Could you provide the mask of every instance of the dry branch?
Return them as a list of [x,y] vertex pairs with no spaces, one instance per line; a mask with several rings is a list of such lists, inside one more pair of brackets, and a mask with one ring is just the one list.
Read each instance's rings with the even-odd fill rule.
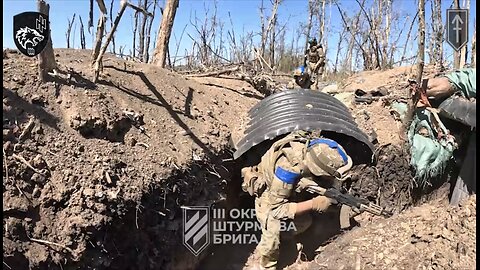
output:
[[106,36],[106,41],[104,45],[101,48],[96,60],[94,64],[94,74],[95,72],[94,78],[94,82],[96,82],[101,71],[101,64],[103,56],[107,48],[109,43],[113,36],[118,25],[127,5],[127,1],[126,0],[122,0],[120,4],[120,10],[114,22],[114,24],[107,37]]
[[240,66],[236,66],[234,67],[221,70],[198,74],[191,74],[185,75],[188,77],[216,77],[220,75],[227,74],[237,71],[240,69]]
[[256,57],[262,65],[263,68],[263,64],[266,66],[273,72],[274,70],[267,62],[263,57],[262,58],[261,52],[260,52],[255,48],[253,49],[256,56]]
[[400,60],[399,65],[402,65],[402,62],[406,59],[404,59],[408,44],[411,34],[411,32],[413,28],[413,26],[419,13],[419,11],[417,11],[415,15],[409,28],[407,35],[403,52]]
[[40,171],[32,166],[26,159],[21,156],[20,156],[16,154],[12,154],[12,158],[13,157],[23,163],[29,168],[33,170],[35,172],[43,176],[45,176],[45,174]]
[[74,251],[70,248],[64,245],[49,241],[40,239],[31,238],[29,237],[30,240],[36,242],[44,244],[53,245],[59,247],[60,247],[68,251],[72,254],[74,254]]
[[97,3],[101,12],[97,27],[96,38],[93,48],[92,57],[92,68],[95,64],[97,58],[100,52],[102,42],[104,33],[105,32],[106,14],[105,4],[104,4],[103,0],[97,0]]
[[418,8],[419,10],[419,32],[418,47],[417,68],[417,73],[416,77],[417,85],[421,86],[421,80],[423,73],[425,54],[425,0],[419,0]]
[[22,141],[30,134],[35,125],[35,123],[34,118],[30,118],[30,120],[29,121],[20,135],[18,140],[21,142]]
[[71,22],[69,18],[68,21],[67,30],[65,34],[67,43],[67,48],[70,48],[70,39],[72,27],[75,20],[75,18],[76,14],[74,13]]
[[[110,28],[114,27],[113,26],[113,5],[115,0],[111,0],[110,7],[109,15],[110,17]],[[115,54],[116,49],[115,42],[115,37],[113,36],[111,41],[112,45],[112,47],[111,51]]]
[[145,16],[146,16],[154,17],[154,15],[146,10],[142,7],[137,6],[127,1],[126,4],[126,5],[130,7],[136,11],[141,13]]
[[157,0],[154,0],[153,6],[153,11],[152,13],[153,15],[148,23],[145,41],[145,47],[143,58],[146,63],[149,61],[150,55],[149,49],[150,49],[151,36],[153,21],[155,17],[156,8],[157,4]]
[[86,49],[85,35],[83,22],[81,16],[79,17],[80,21],[80,37],[81,49]]
[[89,12],[88,29],[89,34],[91,30],[91,29],[93,26],[93,1],[95,0],[90,0],[89,3]]

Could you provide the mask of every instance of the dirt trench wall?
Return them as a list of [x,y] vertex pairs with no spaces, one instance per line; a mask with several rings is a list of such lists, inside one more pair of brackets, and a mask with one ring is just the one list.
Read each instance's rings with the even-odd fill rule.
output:
[[[4,154],[3,179],[3,216],[4,265],[13,269],[85,269],[89,267],[100,269],[179,269],[183,263],[192,266],[196,260],[181,243],[181,205],[199,205],[225,199],[230,168],[223,161],[226,157],[223,148],[227,144],[230,130],[241,112],[252,106],[257,97],[246,97],[248,90],[235,91],[206,87],[169,71],[142,64],[127,62],[106,54],[104,71],[97,84],[93,84],[89,60],[91,51],[57,49],[59,70],[71,72],[71,80],[56,78],[52,82],[42,83],[36,79],[36,60],[11,52],[3,64],[3,144]],[[125,109],[142,114],[144,133],[122,114]]]
[[410,168],[408,150],[402,147],[391,145],[387,145],[382,147],[377,148],[374,162],[372,166],[363,165],[359,165],[353,168],[351,182],[347,183],[346,186],[352,194],[369,200],[376,203],[390,211],[398,213],[404,210],[413,204],[413,199],[411,194],[412,190],[412,186],[413,174]]
[[95,248],[91,247],[87,248],[84,259],[76,265],[81,268],[88,267],[101,269],[194,269],[206,254],[196,257],[182,244],[183,225],[182,210],[179,206],[208,206],[214,203],[224,202],[225,191],[229,177],[229,173],[225,166],[208,161],[199,161],[188,166],[187,170],[174,172],[169,178],[163,181],[161,185],[152,188],[148,193],[144,194],[139,204],[126,206],[126,212],[124,216],[111,222],[109,226],[105,227],[93,235],[94,239],[103,244]]

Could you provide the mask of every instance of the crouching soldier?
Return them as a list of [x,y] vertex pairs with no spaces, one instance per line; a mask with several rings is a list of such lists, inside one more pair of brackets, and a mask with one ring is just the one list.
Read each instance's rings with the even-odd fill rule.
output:
[[289,83],[287,87],[289,89],[301,88],[302,89],[309,89],[312,84],[312,82],[310,76],[306,71],[304,66],[299,66],[301,67],[296,68],[293,73],[293,77],[294,79],[290,82]]
[[[340,182],[335,179],[341,176],[352,167],[352,160],[341,145],[333,140],[325,138],[308,138],[307,134],[301,131],[292,133],[274,143],[264,155],[257,166],[242,168],[243,185],[242,189],[255,197],[255,208],[257,218],[262,228],[261,240],[255,252],[260,261],[252,269],[276,269],[279,256],[280,243],[286,233],[298,234],[306,230],[312,223],[311,212],[324,213],[331,204],[336,204],[337,202],[324,196],[317,196],[312,199],[301,201],[299,194],[309,186],[334,182]],[[282,222],[290,222],[294,223],[296,232],[281,232]]]

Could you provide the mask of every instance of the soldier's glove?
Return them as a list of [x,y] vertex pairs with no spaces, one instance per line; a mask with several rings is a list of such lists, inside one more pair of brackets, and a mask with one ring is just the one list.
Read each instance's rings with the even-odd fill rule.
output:
[[307,178],[301,178],[297,184],[297,186],[295,190],[296,192],[300,192],[304,190],[310,186],[316,186],[317,184],[316,182]]
[[327,197],[321,195],[312,199],[312,210],[313,210],[320,213],[324,212],[328,209],[331,204],[333,204],[337,203],[336,201]]
[[256,166],[254,167],[248,167],[242,168],[241,173],[241,174],[243,178],[242,186],[242,190],[249,193],[251,196],[255,196],[259,197],[266,187],[266,184],[261,173],[258,172],[258,168]]

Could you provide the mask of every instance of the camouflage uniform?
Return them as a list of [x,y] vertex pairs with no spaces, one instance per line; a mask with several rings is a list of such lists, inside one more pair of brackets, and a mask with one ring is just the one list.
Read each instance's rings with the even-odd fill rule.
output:
[[[243,168],[242,173],[245,183],[249,183],[252,179],[256,179],[256,186],[248,192],[256,196],[255,203],[256,216],[262,227],[262,236],[256,251],[260,258],[260,265],[266,269],[276,269],[279,256],[280,240],[284,237],[290,237],[303,232],[311,225],[312,221],[310,213],[306,213],[296,216],[296,204],[299,200],[297,193],[301,192],[307,185],[317,185],[313,180],[315,176],[331,176],[314,163],[308,151],[312,148],[317,152],[321,152],[327,166],[337,168],[343,166],[347,163],[346,158],[351,161],[341,146],[328,139],[307,140],[297,139],[302,137],[294,133],[274,143],[264,156],[258,166]],[[281,232],[281,222],[294,221],[295,231]],[[343,151],[343,156],[338,153]],[[313,146],[308,145],[313,142]]]
[[316,45],[316,42],[311,42],[309,48],[307,52],[308,64],[309,72],[307,73],[311,74],[312,80],[313,82],[312,89],[316,90],[317,88],[319,78],[323,75],[324,70],[325,66],[325,54],[321,45],[321,44]]

